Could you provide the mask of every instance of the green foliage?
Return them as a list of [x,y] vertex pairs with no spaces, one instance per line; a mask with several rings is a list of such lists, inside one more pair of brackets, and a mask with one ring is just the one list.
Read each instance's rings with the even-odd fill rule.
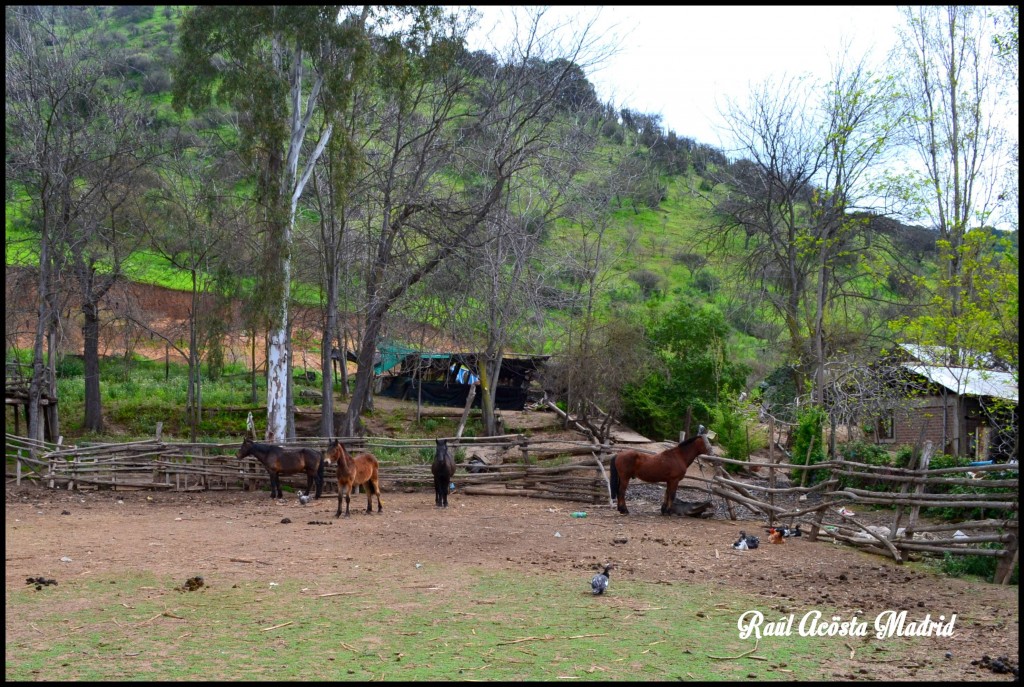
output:
[[[827,415],[820,406],[807,406],[798,413],[797,424],[794,434],[792,462],[801,465],[807,464],[814,465],[825,461],[826,457],[823,430]],[[793,469],[790,477],[795,481],[802,481],[802,472],[809,472],[806,483],[812,485],[825,479],[826,475],[824,470],[805,471]]]
[[[855,441],[837,445],[837,453],[845,460],[873,466],[895,466],[896,460],[884,447],[863,441]],[[889,491],[893,483],[878,479],[843,475],[840,479],[840,487],[851,487],[875,491]]]
[[[966,575],[971,575],[979,577],[990,583],[994,582],[998,559],[994,556],[976,555],[955,555],[944,552],[941,567],[942,572],[951,577],[962,577]],[[1019,564],[1015,564],[1009,581],[1010,585],[1019,585]],[[988,542],[977,545],[981,548],[996,549],[1004,548],[1001,544],[994,542]]]
[[[719,402],[713,410],[713,422],[711,426],[717,435],[716,441],[726,450],[726,457],[738,460],[748,460],[751,453],[767,446],[767,437],[763,430],[758,428],[756,410],[753,406],[739,402],[734,396],[730,395]],[[728,472],[739,472],[741,467],[728,464],[724,466]]]
[[65,355],[55,364],[55,373],[57,378],[83,377],[84,373],[84,360],[77,356],[71,356]]
[[624,418],[629,425],[644,433],[660,437],[676,437],[689,408],[695,421],[709,425],[713,408],[724,394],[737,393],[742,389],[748,370],[746,366],[732,360],[727,351],[728,327],[721,312],[713,306],[698,304],[681,296],[672,303],[652,304],[648,312],[646,328],[648,335],[646,343],[655,362],[638,383],[626,385],[623,392]]
[[784,422],[796,422],[796,417],[794,413],[796,395],[796,387],[794,377],[794,368],[788,364],[777,368],[764,379],[759,386],[764,404],[775,417]]

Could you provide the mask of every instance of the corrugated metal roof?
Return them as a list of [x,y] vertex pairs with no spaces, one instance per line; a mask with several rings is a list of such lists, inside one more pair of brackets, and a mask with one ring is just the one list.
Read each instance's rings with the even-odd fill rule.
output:
[[965,349],[953,349],[948,347],[933,345],[923,345],[907,343],[901,343],[897,345],[915,360],[925,365],[940,366],[956,366],[965,367],[969,366],[975,369],[990,369],[996,366],[994,356]]
[[932,382],[940,385],[960,395],[985,396],[1009,400],[1018,402],[1018,385],[1012,374],[999,372],[957,367],[933,366],[904,362],[903,367],[920,375]]

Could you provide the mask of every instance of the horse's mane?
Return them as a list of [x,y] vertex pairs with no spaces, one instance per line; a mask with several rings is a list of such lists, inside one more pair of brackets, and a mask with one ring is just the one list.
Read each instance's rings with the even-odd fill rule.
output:
[[682,441],[678,445],[679,447],[686,446],[692,443],[703,436],[699,434],[691,437]]

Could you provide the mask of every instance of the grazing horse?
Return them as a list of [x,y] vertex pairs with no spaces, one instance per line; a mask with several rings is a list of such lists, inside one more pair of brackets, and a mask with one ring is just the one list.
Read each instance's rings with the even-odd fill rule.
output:
[[262,463],[269,473],[271,486],[271,498],[284,498],[280,483],[280,475],[288,475],[302,472],[307,475],[306,495],[311,492],[314,481],[316,482],[316,498],[320,498],[322,493],[324,464],[322,454],[318,451],[308,448],[287,449],[276,445],[255,442],[247,435],[235,457],[239,459],[249,456],[254,456]]
[[378,474],[379,466],[376,457],[369,453],[364,453],[351,457],[342,443],[334,439],[330,443],[325,454],[325,461],[337,463],[338,497],[338,507],[335,518],[340,517],[342,513],[342,503],[343,497],[345,504],[345,516],[349,517],[349,506],[351,490],[356,486],[365,485],[367,492],[367,513],[372,514],[372,497],[376,493],[377,499],[378,512],[382,512]]
[[634,477],[647,482],[666,482],[666,488],[660,513],[667,515],[672,514],[672,506],[678,484],[695,458],[702,453],[711,453],[711,446],[704,427],[700,426],[697,435],[680,443],[676,446],[653,455],[631,450],[620,452],[612,459],[610,483],[611,489],[617,500],[618,511],[623,514],[629,514],[624,501],[629,481]]
[[450,481],[455,471],[455,463],[453,455],[447,444],[447,439],[436,439],[436,447],[435,456],[431,467],[431,471],[434,477],[435,493],[435,507],[447,507]]

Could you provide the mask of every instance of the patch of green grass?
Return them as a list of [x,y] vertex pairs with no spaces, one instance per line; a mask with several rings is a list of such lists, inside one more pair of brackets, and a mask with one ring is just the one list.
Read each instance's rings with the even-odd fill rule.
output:
[[37,592],[30,586],[7,594],[8,637],[6,647],[6,680],[176,680],[298,680],[555,680],[563,677],[606,680],[741,680],[753,671],[760,679],[809,680],[823,677],[822,659],[843,652],[843,638],[761,638],[756,655],[768,659],[731,658],[754,649],[754,640],[739,640],[735,621],[742,612],[759,606],[759,600],[700,585],[634,583],[616,578],[607,595],[592,597],[586,574],[570,580],[551,574],[497,572],[428,562],[417,568],[409,562],[401,564],[341,565],[350,569],[313,580],[296,578],[234,579],[224,573],[206,579],[206,586],[190,593],[174,589],[183,582],[132,571],[110,579],[75,580]]

